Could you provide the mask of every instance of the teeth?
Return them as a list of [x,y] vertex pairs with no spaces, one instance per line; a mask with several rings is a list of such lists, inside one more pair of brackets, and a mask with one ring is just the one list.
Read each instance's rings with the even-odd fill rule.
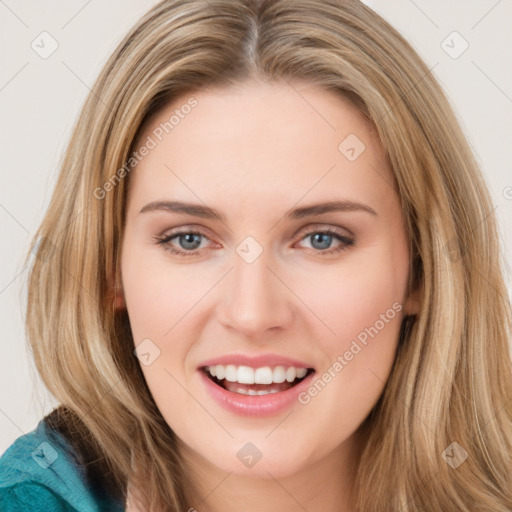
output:
[[297,378],[302,378],[306,375],[307,371],[307,369],[305,368],[298,368],[296,372]]
[[291,367],[286,370],[286,378],[287,382],[293,382],[296,376],[296,369],[293,367]]
[[269,367],[260,367],[262,368],[257,368],[254,373],[255,377],[254,378],[256,384],[270,384],[272,383],[273,373],[271,368]]
[[279,391],[277,390],[261,390],[257,391],[250,389],[249,390],[241,388],[238,388],[234,391],[237,393],[247,395],[262,395],[276,393]]
[[[264,367],[254,368],[246,366],[226,365],[214,365],[206,368],[210,375],[221,380],[225,379],[230,382],[237,382],[241,384],[263,384],[282,383],[286,381],[291,383],[297,378],[303,378],[307,372],[307,368],[302,368],[279,366],[272,368],[268,366]],[[268,393],[268,391],[264,391],[260,394]]]
[[222,365],[216,365],[215,368],[216,377],[220,380],[224,379],[225,377],[226,370],[224,366]]
[[272,379],[274,383],[283,383],[286,379],[286,368],[283,366],[276,366],[278,367],[274,368]]
[[237,375],[237,379],[236,379],[239,383],[248,384],[254,384],[255,382],[255,378],[254,371],[252,368],[245,366],[241,366],[239,367],[238,368]]
[[232,365],[228,365],[226,366],[225,375],[225,379],[231,382],[236,382],[237,380],[237,370],[236,366]]

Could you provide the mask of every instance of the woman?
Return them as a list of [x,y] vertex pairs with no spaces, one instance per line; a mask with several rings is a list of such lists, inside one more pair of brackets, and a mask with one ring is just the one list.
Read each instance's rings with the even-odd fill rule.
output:
[[75,128],[49,209],[38,232],[38,256],[30,275],[27,328],[35,360],[44,382],[62,405],[41,421],[36,432],[20,437],[2,457],[2,511],[25,505],[33,509],[120,510],[333,510],[345,512],[506,511],[512,508],[512,390],[510,356],[510,309],[499,258],[499,244],[488,190],[448,102],[424,63],[394,29],[359,1],[166,1],[155,6],[129,33],[104,68]]

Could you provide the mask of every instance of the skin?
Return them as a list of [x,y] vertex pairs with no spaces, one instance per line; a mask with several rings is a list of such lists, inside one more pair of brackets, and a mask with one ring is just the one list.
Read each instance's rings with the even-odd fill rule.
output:
[[[121,250],[122,307],[127,309],[136,346],[148,337],[161,353],[149,366],[140,365],[158,408],[183,445],[181,451],[197,490],[190,505],[201,511],[350,511],[350,483],[361,448],[356,431],[381,396],[395,356],[403,315],[418,313],[417,294],[407,294],[409,250],[398,198],[381,144],[373,129],[348,100],[311,84],[266,83],[250,81],[235,87],[202,90],[193,94],[199,104],[144,158],[130,176],[125,232]],[[309,404],[294,404],[291,409],[270,418],[247,418],[224,410],[205,393],[196,368],[206,359],[233,353],[253,354],[274,353],[307,361],[321,376],[366,328],[371,326],[397,302],[402,308]],[[370,206],[378,215],[360,211],[326,213],[310,218],[292,220],[283,218],[289,209],[332,200],[350,200]],[[160,200],[176,200],[206,205],[225,214],[226,222],[167,211],[139,212],[147,203]],[[173,255],[154,240],[176,228],[205,233],[194,256]],[[341,252],[322,256],[320,252],[345,246],[333,236],[330,245],[315,241],[311,234],[330,227],[356,241]],[[176,99],[151,119],[139,141],[143,141],[191,97],[186,95]],[[367,147],[357,159],[350,162],[337,146],[350,134],[355,134]],[[261,255],[250,265],[236,253],[236,247],[249,235],[264,249]],[[247,441],[257,445],[263,457],[249,469],[235,455]],[[185,252],[189,246],[177,237],[166,245]]]

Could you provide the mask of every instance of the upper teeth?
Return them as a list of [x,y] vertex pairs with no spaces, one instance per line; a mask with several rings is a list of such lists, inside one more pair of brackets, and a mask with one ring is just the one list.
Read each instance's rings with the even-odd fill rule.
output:
[[297,378],[301,378],[305,376],[307,372],[307,368],[302,368],[279,366],[272,368],[268,366],[264,367],[254,368],[246,366],[226,365],[207,366],[206,369],[212,376],[216,377],[220,380],[225,379],[231,382],[237,382],[243,384],[263,384],[282,383],[285,381],[292,382]]

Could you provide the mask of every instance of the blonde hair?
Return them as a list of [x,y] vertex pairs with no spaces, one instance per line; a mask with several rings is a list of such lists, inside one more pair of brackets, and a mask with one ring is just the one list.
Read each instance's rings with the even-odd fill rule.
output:
[[[103,68],[83,108],[66,151],[51,203],[31,246],[40,245],[28,282],[27,332],[36,365],[48,390],[63,404],[49,416],[55,425],[60,425],[114,483],[113,490],[125,499],[127,482],[133,484],[148,511],[186,511],[191,505],[184,466],[177,453],[178,440],[161,416],[148,389],[136,357],[126,312],[114,312],[107,282],[112,275],[119,285],[118,266],[129,172],[125,166],[148,118],[177,96],[209,87],[233,84],[256,77],[263,80],[313,83],[350,99],[375,126],[394,174],[411,249],[411,288],[420,289],[421,311],[404,319],[393,369],[380,400],[360,428],[365,440],[354,485],[355,508],[362,512],[423,512],[427,511],[504,512],[512,510],[512,370],[510,358],[511,309],[504,281],[499,241],[491,200],[477,164],[448,101],[430,71],[409,44],[388,23],[358,0],[164,0],[152,8],[125,37]],[[455,451],[469,456],[457,467],[448,463]]]

